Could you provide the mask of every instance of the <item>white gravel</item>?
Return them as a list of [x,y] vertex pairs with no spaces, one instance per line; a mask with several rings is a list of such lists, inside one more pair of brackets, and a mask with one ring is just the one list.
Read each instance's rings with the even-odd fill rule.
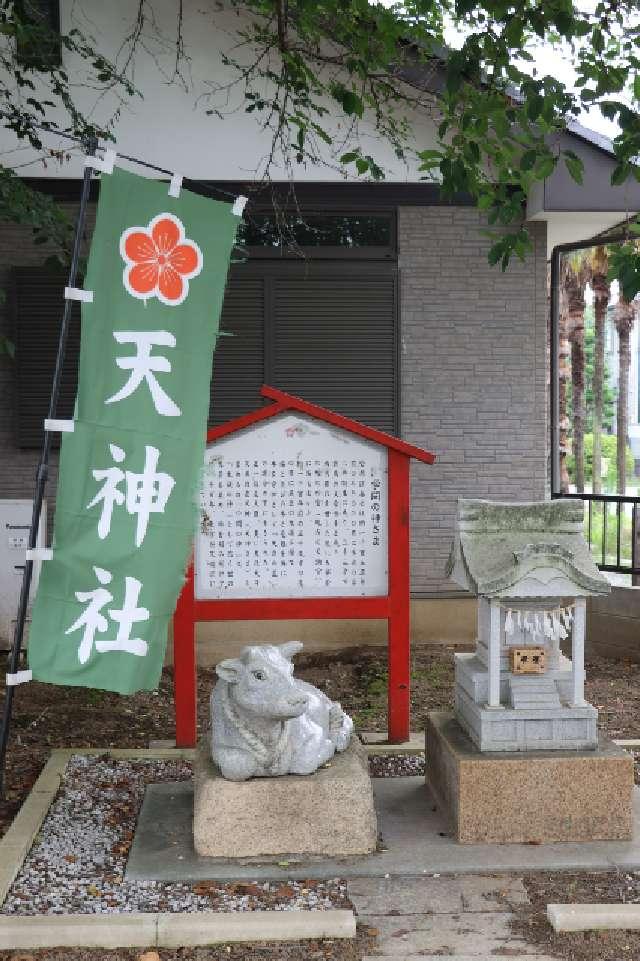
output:
[[60,790],[27,857],[0,911],[6,915],[63,914],[67,913],[100,914],[131,912],[171,912],[327,909],[346,906],[346,883],[338,879],[324,882],[304,881],[242,883],[125,881],[124,874],[127,858],[146,784],[161,781],[182,781],[192,779],[192,764],[181,760],[124,760],[76,755],[69,760]]

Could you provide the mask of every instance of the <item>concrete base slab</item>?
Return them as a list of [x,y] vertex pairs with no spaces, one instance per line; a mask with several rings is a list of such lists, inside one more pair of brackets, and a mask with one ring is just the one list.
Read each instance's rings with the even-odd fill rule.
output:
[[383,878],[356,879],[348,882],[348,892],[360,921],[369,932],[376,932],[381,954],[374,957],[391,961],[422,961],[445,957],[451,961],[487,961],[507,956],[530,961],[549,961],[538,946],[530,943],[512,928],[517,916],[510,908],[529,901],[522,879],[501,875],[464,875],[451,877]]
[[358,920],[379,931],[377,947],[381,953],[397,958],[409,955],[472,953],[483,958],[504,955],[517,958],[516,951],[520,948],[531,951],[531,947],[523,940],[513,935],[511,925],[513,914],[507,912],[488,915],[461,914],[442,914],[413,918],[409,925],[406,918],[380,915],[359,916]]
[[452,833],[460,843],[488,842],[501,843],[589,842],[595,840],[630,840],[633,830],[634,763],[632,755],[601,735],[597,750],[539,751],[527,753],[482,753],[472,742],[451,712],[432,712],[426,718],[426,777],[432,793],[449,822]]
[[389,743],[387,732],[362,732],[359,736],[367,751],[370,756],[384,755],[419,755],[424,754],[424,732],[411,732],[408,741],[397,743]]
[[401,916],[463,913],[504,913],[507,907],[530,903],[521,878],[466,875],[461,877],[449,877],[360,878],[350,880],[347,885],[348,895],[358,916],[384,914]]
[[263,865],[198,857],[194,851],[192,833],[193,787],[189,782],[152,785],[147,789],[125,875],[130,880],[277,880],[314,878],[318,879],[397,876],[419,876],[427,874],[476,873],[543,870],[614,869],[640,869],[640,789],[634,791],[634,812],[635,836],[633,841],[543,844],[537,845],[459,844],[450,836],[446,822],[427,793],[423,777],[373,778],[373,788],[383,849],[369,856],[343,859],[324,859],[312,862],[288,859],[287,863]]

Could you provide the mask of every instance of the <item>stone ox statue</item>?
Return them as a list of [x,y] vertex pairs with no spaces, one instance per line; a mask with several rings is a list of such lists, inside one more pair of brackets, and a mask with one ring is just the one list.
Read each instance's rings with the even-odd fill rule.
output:
[[217,665],[218,680],[211,695],[212,757],[225,778],[238,781],[260,776],[312,773],[334,755],[348,747],[354,724],[338,704],[312,685],[293,677],[292,656],[304,647],[301,642],[290,642],[277,646],[245,646],[238,659],[227,659]]

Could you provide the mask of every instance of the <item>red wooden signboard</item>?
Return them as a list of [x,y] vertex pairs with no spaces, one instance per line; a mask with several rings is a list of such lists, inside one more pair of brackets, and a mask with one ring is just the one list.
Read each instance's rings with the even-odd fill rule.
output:
[[390,743],[399,743],[409,738],[410,636],[410,586],[409,582],[410,530],[409,467],[411,457],[430,464],[435,461],[435,455],[363,424],[265,385],[260,394],[274,403],[208,431],[207,442],[215,451],[215,443],[268,420],[288,413],[301,415],[310,422],[317,421],[354,435],[386,450],[387,496],[387,592],[378,596],[333,596],[221,597],[202,599],[196,597],[193,561],[190,565],[174,616],[174,654],[176,742],[179,747],[190,747],[196,744],[196,671],[195,624],[200,621],[316,619],[386,619],[388,623],[388,734]]

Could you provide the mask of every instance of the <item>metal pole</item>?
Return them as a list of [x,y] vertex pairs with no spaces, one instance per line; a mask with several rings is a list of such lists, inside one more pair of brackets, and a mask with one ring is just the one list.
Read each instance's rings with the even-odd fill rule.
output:
[[590,248],[601,243],[612,243],[619,238],[612,237],[604,240],[596,236],[589,240],[572,243],[559,244],[554,247],[551,254],[550,287],[550,403],[550,474],[551,498],[567,496],[561,491],[559,440],[560,436],[559,411],[559,351],[560,259],[562,254]]
[[551,259],[551,274],[550,278],[551,292],[550,349],[550,429],[551,451],[551,492],[552,496],[560,492],[560,452],[559,447],[560,435],[559,412],[559,301],[560,252],[556,246],[553,251]]
[[[33,571],[33,560],[26,560],[24,568],[15,629],[8,661],[8,673],[16,674],[20,657]],[[28,546],[31,550],[35,547],[45,489],[48,473],[51,441],[49,432],[45,430],[42,450],[36,477],[35,491]],[[48,419],[55,419],[60,391],[62,373],[66,350],[72,303],[69,299],[65,301],[62,318],[48,414]],[[79,261],[92,173],[92,168],[86,167],[84,174],[68,279],[68,287],[76,286]],[[4,796],[4,776],[15,686],[6,686],[0,733],[0,798]],[[89,155],[94,155],[98,140],[92,139],[85,144],[85,152]]]

